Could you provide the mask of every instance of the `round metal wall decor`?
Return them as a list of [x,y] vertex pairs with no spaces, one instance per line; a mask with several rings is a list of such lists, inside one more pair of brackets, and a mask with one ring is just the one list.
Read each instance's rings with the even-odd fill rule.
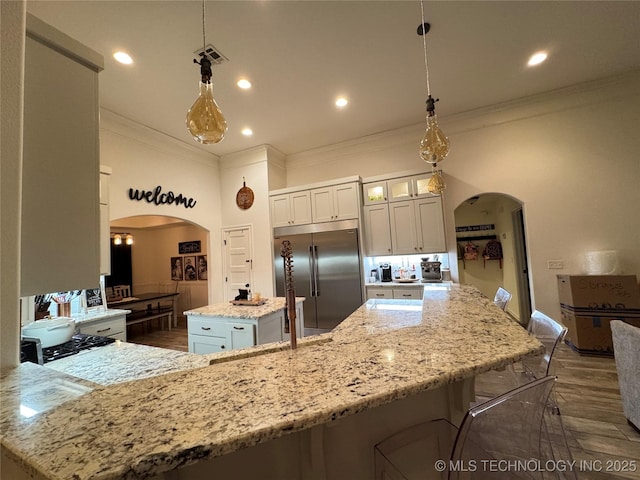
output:
[[239,208],[244,209],[249,209],[253,205],[254,199],[254,194],[251,188],[247,187],[243,176],[243,185],[237,193],[236,198],[236,203]]

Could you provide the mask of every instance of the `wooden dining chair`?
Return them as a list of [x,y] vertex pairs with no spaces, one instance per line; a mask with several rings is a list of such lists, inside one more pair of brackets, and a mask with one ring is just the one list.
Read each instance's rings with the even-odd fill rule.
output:
[[114,296],[120,298],[126,298],[131,297],[131,286],[129,285],[119,285],[111,287],[113,288]]

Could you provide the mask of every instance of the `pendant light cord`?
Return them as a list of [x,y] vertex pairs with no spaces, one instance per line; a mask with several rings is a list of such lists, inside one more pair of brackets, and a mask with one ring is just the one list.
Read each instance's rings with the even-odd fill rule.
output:
[[203,43],[203,55],[207,56],[206,55],[206,47],[205,26],[205,0],[202,0],[202,23]]
[[421,16],[423,28],[423,35],[422,33],[423,40],[424,54],[424,58],[426,73],[426,81],[427,93],[429,97],[430,95],[429,69],[428,67],[427,52],[426,35],[427,33],[424,28],[425,23],[424,14],[423,0],[420,0],[421,12]]

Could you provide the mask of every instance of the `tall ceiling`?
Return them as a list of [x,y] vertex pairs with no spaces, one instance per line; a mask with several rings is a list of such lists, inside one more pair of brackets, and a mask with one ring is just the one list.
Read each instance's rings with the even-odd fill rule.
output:
[[[199,145],[192,140],[185,127],[185,115],[198,95],[199,67],[193,63],[194,51],[202,46],[202,2],[189,0],[171,1],[28,1],[26,10],[105,56],[105,69],[100,75],[101,107],[219,156],[268,143],[287,155],[422,122],[427,91],[422,38],[415,32],[421,21],[420,1],[206,1],[206,39],[230,60],[213,68],[215,96],[230,126],[224,141],[216,145]],[[427,38],[431,93],[440,99],[436,112],[442,117],[640,68],[640,1],[538,1],[424,1],[425,20],[432,26]],[[549,60],[535,68],[525,66],[529,56],[539,50],[548,50]],[[119,65],[110,55],[120,48],[135,58],[132,66]],[[253,82],[252,90],[242,91],[235,84],[243,76]],[[334,99],[344,94],[350,101],[344,109],[336,109]],[[254,136],[245,138],[240,132],[246,126],[253,128]]]

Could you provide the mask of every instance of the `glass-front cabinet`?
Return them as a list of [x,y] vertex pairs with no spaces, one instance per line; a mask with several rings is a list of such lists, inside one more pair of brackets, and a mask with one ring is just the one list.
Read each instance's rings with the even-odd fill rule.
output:
[[378,182],[367,183],[363,184],[363,196],[365,205],[372,205],[381,203],[385,203],[388,201],[387,194],[387,181],[380,181]]
[[409,200],[428,196],[432,195],[427,191],[427,185],[431,177],[431,174],[426,173],[424,174],[399,178],[387,181],[388,191],[388,201],[391,202]]

